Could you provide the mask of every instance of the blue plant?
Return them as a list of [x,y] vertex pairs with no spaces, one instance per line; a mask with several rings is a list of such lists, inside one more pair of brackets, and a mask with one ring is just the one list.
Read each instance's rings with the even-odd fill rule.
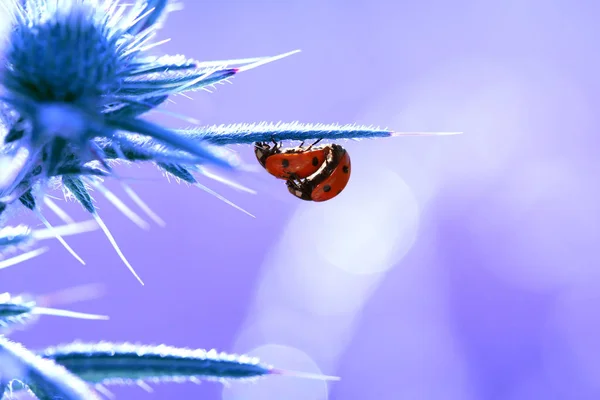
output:
[[162,345],[148,346],[124,343],[111,343],[103,342],[90,344],[76,343],[49,348],[35,353],[7,339],[6,334],[18,327],[29,324],[39,315],[51,315],[74,318],[97,320],[108,319],[108,317],[38,306],[36,299],[23,296],[13,296],[6,293],[0,295],[0,328],[2,332],[0,339],[0,397],[22,390],[29,390],[40,399],[99,399],[98,392],[107,393],[107,387],[114,385],[138,385],[150,382],[176,382],[210,380],[222,381],[234,379],[249,380],[268,375],[293,375],[306,378],[332,379],[336,378],[279,370],[261,363],[255,358],[201,350],[192,350]]
[[[163,42],[153,42],[167,15],[180,5],[168,0],[151,0],[122,3],[118,0],[4,0],[0,5],[9,20],[7,34],[0,44],[0,225],[0,270],[43,254],[48,248],[31,249],[41,240],[55,237],[80,262],[85,263],[66,242],[64,236],[101,229],[132,273],[141,282],[98,213],[89,190],[93,187],[140,227],[148,228],[147,222],[103,185],[103,179],[117,179],[134,203],[151,219],[160,225],[165,224],[113,170],[115,161],[149,162],[176,178],[198,186],[225,201],[221,196],[196,181],[195,172],[250,191],[203,169],[206,164],[231,169],[240,168],[240,162],[222,146],[274,140],[347,139],[386,137],[401,135],[436,135],[444,133],[395,133],[386,129],[350,125],[285,123],[275,124],[266,123],[203,127],[175,130],[147,121],[142,116],[152,110],[167,112],[160,107],[170,96],[214,87],[241,73],[291,55],[297,51],[271,57],[203,62],[181,56],[152,57],[149,51]],[[102,317],[41,307],[33,300],[3,295],[0,299],[0,393],[29,388],[39,399],[99,399],[100,385],[160,380],[237,379],[287,373],[261,364],[251,358],[169,347],[106,343],[68,345],[34,353],[6,338],[11,329],[32,322],[34,315],[45,314],[97,319]],[[77,223],[46,194],[56,187],[77,200],[91,216],[92,220]],[[33,230],[24,226],[6,226],[9,217],[19,210],[30,210],[44,223],[45,229]],[[66,224],[54,228],[42,214],[42,205],[57,214]]]

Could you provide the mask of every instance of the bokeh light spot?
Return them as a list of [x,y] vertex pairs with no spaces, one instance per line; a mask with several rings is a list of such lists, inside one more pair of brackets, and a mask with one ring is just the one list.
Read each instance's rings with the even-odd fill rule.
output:
[[410,250],[416,239],[419,223],[419,209],[416,198],[406,183],[393,171],[379,167],[374,162],[369,165],[363,165],[352,172],[352,180],[344,192],[332,201],[314,206],[301,206],[289,227],[296,233],[299,241],[310,242],[310,251],[332,265],[352,274],[374,274],[384,272],[396,265]]

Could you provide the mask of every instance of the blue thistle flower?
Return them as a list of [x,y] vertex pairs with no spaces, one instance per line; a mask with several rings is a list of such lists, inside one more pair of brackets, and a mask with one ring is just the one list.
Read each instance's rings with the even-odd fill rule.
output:
[[[252,215],[194,179],[194,171],[247,191],[252,191],[208,173],[201,166],[206,163],[235,168],[240,162],[218,146],[273,140],[342,139],[385,137],[407,134],[363,126],[324,124],[239,124],[226,126],[196,127],[186,130],[171,130],[143,119],[143,114],[159,108],[171,95],[214,87],[238,74],[299,52],[295,51],[271,57],[202,62],[181,55],[156,57],[149,55],[147,51],[163,42],[151,42],[175,4],[168,0],[147,0],[125,5],[118,0],[9,0],[4,6],[12,22],[5,47],[0,53],[0,122],[4,143],[0,151],[0,223],[15,202],[34,212],[47,227],[52,228],[39,210],[40,199],[68,223],[68,217],[44,195],[49,183],[60,182],[66,194],[73,197],[92,215],[130,271],[142,283],[97,212],[88,188],[95,187],[136,224],[144,228],[149,227],[137,214],[102,186],[100,178],[115,176],[109,161],[118,159],[136,162],[149,161],[178,178],[193,184],[246,213]],[[160,225],[165,223],[123,182],[127,194],[149,217]],[[62,238],[56,237],[79,262],[85,263]],[[430,135],[439,133],[412,133]]]
[[[151,162],[167,173],[204,190],[239,208],[195,179],[195,172],[249,192],[253,191],[207,172],[202,164],[212,164],[228,168],[237,167],[239,163],[222,146],[267,141],[326,139],[335,140],[414,135],[436,135],[449,133],[395,133],[390,130],[353,125],[284,123],[239,124],[172,130],[143,119],[144,114],[157,109],[171,96],[189,91],[205,90],[225,82],[240,73],[291,55],[297,51],[270,57],[201,62],[181,55],[154,57],[147,52],[163,42],[152,42],[166,17],[177,5],[171,0],[135,0],[133,5],[114,0],[3,0],[0,5],[11,23],[0,53],[0,238],[0,270],[43,254],[47,248],[28,249],[41,240],[55,238],[82,263],[84,262],[62,237],[101,228],[125,264],[141,282],[97,212],[88,188],[94,187],[137,225],[145,229],[149,225],[102,184],[102,178],[118,177],[110,166],[113,161]],[[247,357],[169,347],[106,343],[61,346],[36,354],[7,339],[10,329],[26,324],[40,314],[92,319],[105,317],[45,307],[30,299],[0,294],[0,327],[8,328],[0,337],[0,397],[26,387],[41,399],[60,398],[74,400],[99,399],[100,384],[208,379],[242,379],[267,375],[286,375],[322,379],[333,378],[273,369]],[[74,197],[95,219],[77,224],[45,194],[52,184],[62,187],[66,195]],[[6,219],[17,209],[31,210],[44,223],[45,229],[33,230],[23,226],[5,227]],[[165,223],[119,178],[126,193],[147,216],[161,226]],[[56,213],[66,225],[53,228],[40,211],[41,204]],[[27,251],[11,258],[4,258],[10,251]]]
[[[38,156],[43,160],[45,175],[53,176],[68,151],[73,152],[82,163],[94,159],[102,161],[102,155],[91,139],[102,136],[127,143],[127,138],[116,132],[123,131],[148,135],[197,157],[199,164],[203,159],[222,164],[226,164],[210,153],[200,143],[187,140],[164,128],[137,118],[140,106],[146,105],[144,99],[151,99],[150,107],[165,100],[165,96],[186,85],[199,85],[203,77],[198,72],[164,79],[157,79],[151,76],[159,65],[143,56],[158,25],[148,23],[157,19],[166,2],[153,2],[160,6],[149,11],[145,5],[136,5],[127,11],[118,1],[84,1],[60,0],[51,2],[25,1],[23,5],[13,1],[8,10],[13,18],[13,26],[3,53],[4,62],[0,67],[0,82],[6,93],[2,99],[13,107],[23,119],[30,123],[29,132],[19,129],[17,134],[9,134],[5,141],[20,139],[31,149],[32,163]],[[123,112],[123,108],[137,111]]]
[[[172,94],[197,89],[223,81],[237,73],[240,69],[226,68],[221,64],[207,65],[181,57],[148,57],[147,51],[155,45],[150,43],[169,5],[165,0],[141,2],[129,8],[115,0],[60,0],[49,2],[33,0],[20,1],[12,0],[4,5],[12,23],[7,42],[0,56],[1,123],[4,144],[0,153],[6,166],[0,175],[0,216],[16,201],[37,214],[47,227],[52,228],[39,211],[38,197],[44,198],[45,187],[59,177],[66,188],[94,217],[128,268],[137,276],[93,206],[86,184],[100,188],[100,182],[94,177],[111,175],[111,168],[107,161],[106,152],[120,155],[143,142],[143,137],[154,139],[153,148],[139,149],[136,154],[145,153],[147,160],[178,162],[183,161],[196,165],[207,162],[231,167],[231,160],[198,141],[142,119],[141,115],[159,106]],[[85,263],[63,239],[57,236],[65,248],[82,263]],[[145,205],[129,188],[127,191],[139,206]],[[145,212],[158,220],[148,207],[144,207]],[[113,195],[117,207],[126,209]]]

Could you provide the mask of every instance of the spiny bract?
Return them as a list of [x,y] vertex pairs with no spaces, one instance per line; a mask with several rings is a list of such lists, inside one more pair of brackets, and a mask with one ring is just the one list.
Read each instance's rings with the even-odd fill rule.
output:
[[[169,0],[2,0],[0,4],[7,26],[0,28],[0,76],[0,270],[43,254],[47,248],[29,249],[42,239],[55,238],[80,262],[85,263],[66,242],[64,236],[101,229],[126,265],[140,281],[96,210],[90,191],[93,187],[140,227],[147,228],[148,223],[103,185],[103,178],[117,178],[133,202],[151,219],[160,225],[165,224],[112,169],[114,161],[151,162],[168,174],[195,185],[227,202],[224,198],[196,181],[194,172],[249,192],[253,191],[207,171],[203,163],[232,169],[240,166],[240,161],[223,146],[273,140],[350,139],[405,135],[383,129],[352,125],[284,123],[241,124],[173,130],[143,119],[143,115],[153,110],[167,112],[160,107],[170,96],[209,88],[228,81],[237,74],[286,57],[299,51],[268,57],[202,62],[180,55],[156,57],[148,52],[162,42],[154,40],[166,16],[181,5]],[[6,329],[0,337],[0,396],[27,386],[38,398],[97,399],[99,387],[86,384],[174,380],[183,379],[228,379],[286,373],[262,365],[249,358],[160,346],[156,347],[110,344],[75,345],[51,349],[37,354],[5,338],[10,329],[35,321],[33,316],[43,314],[92,319],[105,317],[44,307],[35,302],[5,294],[0,296],[0,327]],[[65,195],[76,199],[92,216],[92,220],[77,223],[46,194],[53,188],[61,188]],[[5,227],[11,212],[19,209],[33,211],[46,228],[33,230],[26,227]],[[41,212],[42,205],[56,214],[65,225],[53,227]],[[438,135],[419,132],[406,135]],[[11,258],[7,258],[11,253],[25,251]]]
[[[161,106],[169,96],[209,87],[226,81],[239,73],[291,55],[294,51],[276,56],[222,61],[200,62],[181,55],[154,57],[148,51],[163,42],[152,42],[168,12],[179,5],[167,0],[138,1],[131,4],[113,0],[11,0],[3,4],[10,18],[11,26],[0,59],[0,121],[3,143],[0,149],[0,224],[13,208],[24,207],[32,211],[79,262],[85,263],[43,216],[40,209],[42,203],[69,225],[75,223],[47,194],[49,188],[60,185],[67,196],[75,198],[91,215],[110,241],[122,260],[138,280],[142,282],[98,214],[88,189],[95,188],[141,228],[148,228],[148,224],[101,183],[104,178],[117,177],[112,168],[114,161],[152,162],[168,174],[195,185],[237,208],[247,212],[197,181],[192,174],[197,172],[247,192],[251,190],[210,173],[201,165],[206,163],[228,167],[240,166],[239,160],[222,146],[272,140],[351,139],[399,135],[386,129],[352,125],[285,123],[236,124],[228,126],[194,127],[176,130],[166,128],[143,119],[143,114],[153,110],[164,111]],[[121,178],[126,193],[149,218],[160,224],[165,224]],[[438,135],[417,132],[404,135]]]

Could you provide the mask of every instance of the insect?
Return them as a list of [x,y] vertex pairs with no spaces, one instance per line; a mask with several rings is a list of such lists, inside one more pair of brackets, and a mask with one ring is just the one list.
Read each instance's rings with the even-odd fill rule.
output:
[[335,197],[341,193],[347,185],[350,178],[351,170],[351,162],[349,154],[342,146],[335,144],[331,144],[330,149],[324,162],[316,172],[303,180],[299,179],[289,179],[287,182],[288,189],[291,194],[303,200],[321,202],[329,200]]
[[293,179],[297,180],[307,178],[317,172],[324,162],[332,149],[331,145],[313,147],[322,139],[319,139],[308,147],[304,148],[303,143],[297,147],[282,150],[281,144],[272,139],[273,147],[267,142],[259,142],[255,143],[255,154],[260,164],[272,175],[280,179],[288,180]]

